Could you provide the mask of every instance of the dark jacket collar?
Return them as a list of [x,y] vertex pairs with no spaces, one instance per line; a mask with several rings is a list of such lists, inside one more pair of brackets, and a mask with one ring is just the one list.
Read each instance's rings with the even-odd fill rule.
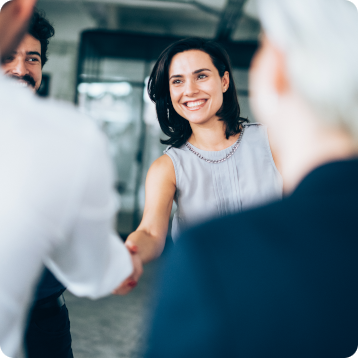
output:
[[313,196],[342,194],[347,193],[358,193],[358,158],[348,160],[331,162],[323,165],[315,169],[304,178],[293,193],[291,195],[292,197],[306,195]]

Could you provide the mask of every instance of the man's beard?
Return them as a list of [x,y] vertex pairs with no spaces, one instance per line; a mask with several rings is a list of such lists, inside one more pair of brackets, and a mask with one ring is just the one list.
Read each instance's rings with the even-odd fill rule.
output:
[[14,79],[18,81],[22,81],[28,83],[31,87],[35,88],[36,83],[34,79],[29,75],[25,75],[21,77],[22,76],[9,75],[9,77]]

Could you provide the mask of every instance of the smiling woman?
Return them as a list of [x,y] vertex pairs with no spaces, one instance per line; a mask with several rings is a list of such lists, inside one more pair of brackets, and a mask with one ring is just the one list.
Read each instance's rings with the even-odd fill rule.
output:
[[146,181],[146,198],[143,218],[137,230],[128,237],[126,244],[129,249],[137,251],[145,263],[159,256],[164,247],[173,200],[177,205],[172,227],[172,236],[175,241],[185,229],[201,221],[241,211],[269,201],[282,198],[282,180],[277,170],[271,154],[266,128],[257,124],[248,124],[246,119],[240,118],[240,110],[228,54],[218,43],[197,38],[190,38],[175,43],[167,48],[161,55],[154,67],[148,83],[148,90],[150,97],[155,104],[158,118],[162,130],[169,138],[161,142],[170,145],[161,157],[154,162],[149,170]]
[[[212,41],[206,41],[199,38],[190,38],[178,42],[167,48],[159,58],[154,68],[148,84],[148,91],[151,99],[156,105],[159,122],[163,132],[170,138],[162,143],[179,147],[187,141],[192,134],[193,130],[191,124],[196,116],[201,124],[205,119],[220,120],[225,128],[226,139],[233,135],[240,133],[241,124],[248,121],[240,117],[240,109],[238,101],[229,58],[225,50],[218,44]],[[195,101],[201,100],[201,105],[205,107],[206,115],[201,111],[187,118],[189,108],[197,110]],[[201,87],[203,98],[198,98],[195,94]]]

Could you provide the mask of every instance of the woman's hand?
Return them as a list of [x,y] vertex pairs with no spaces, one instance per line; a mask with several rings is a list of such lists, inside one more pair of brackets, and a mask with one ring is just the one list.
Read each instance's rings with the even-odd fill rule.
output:
[[170,216],[176,189],[176,180],[174,166],[169,156],[163,155],[152,164],[147,174],[145,190],[145,204],[142,221],[136,231],[129,235],[125,244],[130,249],[137,247],[136,252],[140,255],[143,265],[159,257],[164,249]]
[[170,215],[174,196],[176,188],[176,182],[174,166],[171,160],[167,155],[163,155],[152,164],[148,172],[146,182],[146,198],[144,211],[142,220],[137,230],[128,236],[125,245],[131,254],[134,270],[131,276],[126,279],[118,288],[113,291],[113,294],[124,295],[130,292],[137,284],[139,279],[143,272],[143,265],[159,257],[164,248]]
[[131,275],[117,288],[112,292],[113,294],[120,295],[125,295],[132,291],[134,287],[136,287],[137,284],[143,272],[143,267],[142,262],[138,253],[138,247],[135,245],[130,244],[132,243],[127,243],[126,246],[130,254],[132,259],[133,271]]

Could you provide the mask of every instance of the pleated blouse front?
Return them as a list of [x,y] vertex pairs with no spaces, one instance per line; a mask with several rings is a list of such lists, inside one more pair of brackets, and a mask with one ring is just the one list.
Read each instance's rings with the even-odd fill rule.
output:
[[[176,178],[176,191],[174,199],[177,205],[177,209],[174,215],[172,229],[172,236],[175,241],[182,231],[193,225],[209,219],[241,211],[282,198],[282,179],[275,165],[270,149],[266,127],[258,124],[245,124],[240,144],[234,154],[227,160],[217,164],[206,162],[189,150],[185,144],[179,148],[168,147],[164,153],[170,157],[174,165]],[[193,150],[209,160],[219,160],[226,157],[232,150],[235,144],[221,151],[207,151],[201,150],[191,145]]]

